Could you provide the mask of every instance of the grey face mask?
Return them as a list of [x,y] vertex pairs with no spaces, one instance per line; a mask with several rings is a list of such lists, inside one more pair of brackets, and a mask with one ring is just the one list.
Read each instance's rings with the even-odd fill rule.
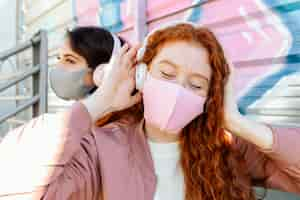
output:
[[86,86],[84,83],[84,78],[86,74],[90,72],[90,68],[84,68],[79,70],[73,71],[68,70],[63,68],[64,67],[56,67],[51,70],[49,74],[50,83],[51,87],[57,96],[63,99],[68,100],[76,100],[84,98],[89,95],[90,91],[96,87],[94,86]]

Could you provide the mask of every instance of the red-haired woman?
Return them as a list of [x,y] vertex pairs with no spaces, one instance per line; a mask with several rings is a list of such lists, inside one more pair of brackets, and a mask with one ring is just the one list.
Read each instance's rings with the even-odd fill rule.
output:
[[[8,168],[0,170],[0,197],[10,199],[97,200],[101,199],[110,200],[233,200],[252,200],[256,198],[252,189],[253,184],[300,194],[300,135],[296,130],[287,132],[283,129],[270,128],[265,125],[250,120],[239,114],[231,87],[232,72],[219,43],[212,32],[206,28],[187,23],[177,23],[162,27],[150,33],[136,55],[137,48],[130,48],[126,44],[107,67],[102,83],[97,91],[88,98],[74,104],[63,120],[63,131],[46,135],[38,131],[43,129],[43,122],[38,120],[9,134],[0,145],[0,165]],[[131,120],[114,120],[114,113],[119,111]],[[98,126],[94,125],[96,121],[110,114],[110,119]],[[136,69],[137,88],[142,92],[134,94]],[[34,133],[25,129],[35,129]],[[11,181],[12,174],[17,178]]]

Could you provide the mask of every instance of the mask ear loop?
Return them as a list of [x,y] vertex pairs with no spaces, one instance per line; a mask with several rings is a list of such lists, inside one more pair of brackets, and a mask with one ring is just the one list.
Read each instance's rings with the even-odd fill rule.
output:
[[121,48],[121,42],[118,36],[112,33],[111,33],[113,40],[114,44],[113,45],[112,56],[116,54]]
[[203,107],[203,113],[206,114],[207,114],[207,111],[208,107],[207,109],[208,103],[207,98],[206,100]]

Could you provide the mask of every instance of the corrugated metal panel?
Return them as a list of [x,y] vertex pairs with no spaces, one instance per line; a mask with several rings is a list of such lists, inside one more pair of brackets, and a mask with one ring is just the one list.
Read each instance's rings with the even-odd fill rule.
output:
[[[53,0],[51,1],[35,1],[34,3],[30,2],[30,4],[31,6],[27,9],[27,13],[26,17],[25,22],[26,25],[30,25],[34,24],[38,20],[45,18],[48,13],[50,13],[60,8],[62,4],[69,4],[68,1],[69,0]],[[27,2],[27,6],[29,3],[29,2]],[[64,12],[67,13],[69,12]]]
[[270,90],[263,95],[261,99],[260,99],[254,103],[247,109],[247,113],[252,117],[256,118],[261,121],[265,121],[276,124],[287,124],[295,126],[300,126],[300,73],[295,73],[297,74],[290,75],[283,78]]

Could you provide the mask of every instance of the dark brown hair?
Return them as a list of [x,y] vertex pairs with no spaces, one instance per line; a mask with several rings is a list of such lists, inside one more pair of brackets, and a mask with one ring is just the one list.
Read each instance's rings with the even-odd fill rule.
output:
[[[92,69],[93,71],[101,64],[109,62],[110,58],[111,58],[114,44],[114,41],[111,33],[107,30],[103,28],[94,26],[84,26],[82,27],[77,27],[72,30],[68,30],[66,37],[69,39],[71,48],[72,50],[81,56],[87,61],[88,67]],[[119,37],[121,45],[125,44],[125,40]],[[90,93],[93,93],[97,88],[96,86]]]

